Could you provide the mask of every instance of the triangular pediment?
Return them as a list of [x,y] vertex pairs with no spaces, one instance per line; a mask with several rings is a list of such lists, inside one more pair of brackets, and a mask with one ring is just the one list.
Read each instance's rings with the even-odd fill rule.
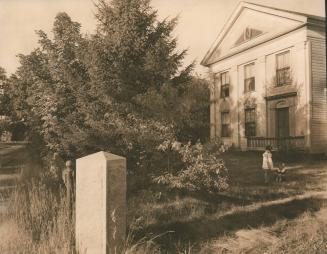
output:
[[234,46],[237,46],[250,40],[255,38],[260,35],[263,34],[263,31],[254,28],[248,27],[246,27],[246,28],[242,33],[234,44]]
[[204,58],[201,64],[207,66],[236,53],[271,39],[279,35],[284,34],[301,26],[307,22],[308,18],[307,16],[296,13],[258,5],[244,2],[241,2],[225,25],[215,42]]

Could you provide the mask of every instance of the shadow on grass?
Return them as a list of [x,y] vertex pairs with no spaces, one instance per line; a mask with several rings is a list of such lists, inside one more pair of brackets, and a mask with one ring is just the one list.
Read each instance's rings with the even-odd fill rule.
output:
[[308,211],[318,211],[323,206],[327,206],[327,200],[318,198],[307,198],[309,199],[295,200],[285,204],[277,204],[260,208],[254,211],[242,211],[229,214],[219,218],[210,217],[197,219],[186,222],[179,222],[167,224],[163,221],[162,224],[150,226],[135,235],[158,234],[169,231],[174,231],[174,233],[168,234],[158,239],[158,244],[160,244],[164,250],[173,253],[176,248],[176,244],[181,242],[187,244],[191,242],[194,246],[201,244],[200,243],[222,235],[246,228],[257,228],[263,226],[271,226],[279,220],[282,219],[293,219]]

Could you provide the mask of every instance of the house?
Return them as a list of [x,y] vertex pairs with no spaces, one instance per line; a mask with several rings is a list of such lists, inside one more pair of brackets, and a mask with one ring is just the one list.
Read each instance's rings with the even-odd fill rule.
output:
[[320,153],[327,152],[327,109],[326,76],[325,23],[325,18],[246,2],[241,2],[234,11],[201,63],[204,66],[208,67],[211,78],[211,104],[210,108],[211,138],[220,138],[227,145],[232,145],[243,150],[252,150],[263,149],[267,144],[276,149],[298,149],[313,153]]

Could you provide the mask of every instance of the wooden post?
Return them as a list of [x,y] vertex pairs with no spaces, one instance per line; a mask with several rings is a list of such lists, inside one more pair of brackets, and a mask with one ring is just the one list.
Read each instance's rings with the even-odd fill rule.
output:
[[74,175],[71,161],[67,161],[66,163],[66,167],[63,171],[62,178],[63,176],[63,181],[65,185],[66,189],[66,200],[70,214],[71,215],[72,215],[72,211],[73,195],[74,186],[73,183]]

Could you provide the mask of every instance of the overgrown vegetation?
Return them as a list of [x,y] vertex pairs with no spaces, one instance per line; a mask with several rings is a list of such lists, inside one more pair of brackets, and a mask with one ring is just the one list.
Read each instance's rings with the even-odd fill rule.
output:
[[[1,97],[0,110],[11,117],[10,123],[4,122],[0,126],[0,130],[16,129],[15,133],[25,133],[24,137],[32,142],[30,149],[38,158],[43,160],[43,174],[48,171],[47,161],[53,153],[59,153],[62,159],[74,159],[101,150],[112,152],[126,157],[128,168],[128,227],[131,234],[126,243],[124,253],[200,253],[203,243],[226,232],[249,226],[257,227],[267,219],[270,224],[287,213],[281,208],[275,207],[274,217],[264,217],[270,209],[264,208],[252,214],[242,210],[243,206],[302,193],[307,190],[321,190],[314,174],[286,176],[286,181],[279,185],[272,183],[268,188],[263,183],[260,156],[247,154],[222,155],[217,152],[219,143],[202,145],[209,137],[209,90],[207,81],[192,74],[193,65],[183,67],[183,61],[186,51],[177,51],[177,40],[172,35],[177,19],[159,21],[148,0],[98,0],[97,5],[97,28],[93,35],[83,35],[80,31],[81,25],[73,20],[65,13],[60,13],[55,17],[52,37],[38,30],[39,46],[28,55],[20,55],[20,66],[15,74],[8,79],[0,68],[0,79],[4,80],[6,95]],[[39,174],[21,183],[12,199],[10,219],[18,226],[6,246],[0,246],[0,253],[67,253],[74,249],[74,222],[59,183],[45,175]],[[318,227],[313,233],[314,245],[324,239],[326,230]],[[307,239],[307,235],[293,236],[289,228],[290,236],[282,235],[286,243]],[[292,218],[306,211],[306,207],[300,207]],[[275,251],[281,251],[285,245],[276,245]],[[317,245],[320,251],[323,245]]]
[[[24,237],[24,248],[30,253],[64,253],[73,248],[73,222],[70,218],[59,186],[46,176],[53,153],[58,153],[63,160],[74,159],[101,150],[107,151],[126,157],[128,166],[128,189],[131,194],[136,190],[149,188],[156,189],[158,185],[152,180],[163,175],[169,167],[177,178],[169,179],[165,179],[166,186],[175,185],[176,179],[181,178],[180,186],[195,191],[209,191],[212,186],[216,192],[227,187],[226,180],[221,172],[223,167],[220,161],[197,149],[193,145],[197,140],[207,141],[209,134],[209,90],[207,81],[193,75],[193,64],[184,67],[183,61],[187,50],[177,50],[177,39],[172,36],[178,18],[158,20],[157,11],[152,8],[149,0],[97,0],[96,5],[97,30],[92,35],[82,35],[81,24],[72,20],[66,13],[59,13],[55,18],[51,36],[42,31],[36,31],[39,39],[37,48],[27,55],[19,55],[20,65],[15,73],[10,77],[6,77],[4,69],[0,74],[5,84],[5,94],[1,98],[10,110],[2,113],[10,117],[11,124],[2,123],[2,127],[24,135],[16,136],[17,140],[28,139],[31,143],[29,147],[32,152],[32,157],[38,159],[43,173],[24,181],[17,190],[12,202],[12,220],[19,226],[19,231]],[[172,140],[185,143],[183,147],[168,164],[166,154],[157,147]],[[126,253],[133,249],[133,245],[126,247]],[[205,177],[212,175],[209,183]]]
[[[317,198],[296,199],[287,203],[262,206],[263,202],[289,197],[309,191],[321,191],[326,182],[326,165],[324,161],[304,164],[300,167],[289,171],[282,183],[277,183],[272,180],[268,187],[264,184],[262,172],[258,166],[260,164],[259,155],[254,153],[240,153],[232,152],[223,155],[232,177],[228,191],[216,193],[181,191],[149,190],[137,191],[128,197],[127,221],[129,235],[125,248],[125,253],[202,253],[217,253],[216,240],[235,244],[230,247],[236,249],[234,232],[244,229],[259,230],[261,237],[266,236],[261,231],[261,227],[268,228],[268,232],[273,231],[272,236],[278,236],[278,242],[272,250],[281,250],[287,246],[306,239],[310,235],[301,229],[313,224],[309,241],[312,248],[315,244],[320,250],[324,245],[320,242],[325,236],[324,220],[318,222],[311,212],[317,212],[322,207],[326,206],[326,200]],[[57,201],[57,188],[52,188],[48,177],[35,179],[17,192],[14,201],[16,208],[12,206],[11,211],[15,211],[15,215],[11,216],[13,223],[9,225],[10,219],[6,218],[0,228],[0,237],[2,237],[1,230],[5,230],[3,235],[10,235],[0,240],[0,250],[10,250],[9,253],[65,253],[62,247],[73,246],[69,239],[73,234],[65,203]],[[266,251],[270,247],[260,240],[254,249]],[[310,215],[310,219],[301,224],[302,213]],[[28,200],[33,200],[33,206],[28,206]],[[15,221],[19,222],[19,228],[15,226]],[[6,225],[11,229],[6,231]]]
[[0,249],[1,253],[59,253],[73,253],[75,240],[74,233],[74,222],[72,218],[74,211],[70,210],[65,197],[64,189],[59,187],[54,180],[44,175],[23,182],[18,185],[16,190],[11,197],[8,212],[5,218],[8,227],[10,227],[8,239],[3,239],[0,243]]
[[29,54],[20,56],[20,65],[16,73],[6,80],[6,94],[10,100],[10,115],[24,130],[26,138],[32,142],[33,151],[44,161],[54,153],[59,153],[64,160],[73,159],[102,150],[118,154],[127,158],[131,189],[136,186],[146,188],[151,184],[151,176],[160,175],[161,163],[164,159],[156,149],[160,144],[168,140],[175,140],[194,143],[199,139],[204,143],[209,137],[209,89],[207,81],[192,74],[193,64],[183,67],[183,61],[187,50],[177,50],[177,40],[172,34],[178,18],[158,20],[157,13],[151,6],[149,0],[113,1],[99,0],[96,4],[97,29],[92,35],[81,34],[81,24],[72,20],[66,13],[59,13],[55,18],[51,36],[40,30],[36,32],[39,38],[38,47]]
[[[217,193],[223,190],[226,190],[228,186],[228,173],[223,161],[223,160],[217,157],[219,154],[213,154],[200,143],[193,145],[190,143],[183,145],[176,141],[172,142],[166,141],[157,148],[167,155],[168,164],[167,166],[166,173],[160,176],[154,178],[154,182],[168,186],[169,189],[184,190],[191,192],[200,191],[207,193]],[[170,165],[170,157],[176,157],[175,152],[181,160],[183,165],[181,170],[172,170]]]

